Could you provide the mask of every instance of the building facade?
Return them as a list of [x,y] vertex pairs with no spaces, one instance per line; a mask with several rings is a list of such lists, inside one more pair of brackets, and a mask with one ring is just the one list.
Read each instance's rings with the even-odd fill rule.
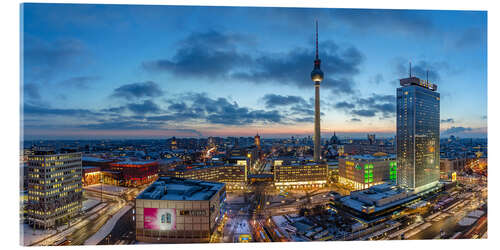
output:
[[27,161],[28,176],[27,174],[28,189],[27,216],[28,223],[37,228],[49,228],[67,223],[81,212],[83,196],[82,191],[82,158],[81,153],[56,154],[52,149],[40,149],[33,150],[33,155],[29,155]]
[[198,165],[181,165],[161,173],[162,176],[169,176],[173,177],[209,181],[225,183],[228,189],[235,190],[240,189],[244,189],[248,180],[247,162],[246,160],[242,160],[235,163],[223,163],[211,165],[206,164]]
[[368,188],[372,186],[381,184],[385,182],[396,182],[397,176],[397,168],[396,155],[379,154],[371,155],[357,155],[341,157],[339,160],[339,183],[347,187],[352,190],[360,190]]
[[118,184],[114,185],[120,185],[124,186],[135,187],[151,183],[158,177],[158,172],[159,170],[157,161],[124,161],[110,164],[110,167],[106,170],[113,174],[116,173],[118,174]]
[[208,243],[216,230],[216,226],[220,222],[224,215],[226,195],[225,183],[209,182],[197,180],[192,180],[169,177],[161,177],[136,197],[135,206],[136,220],[136,240],[140,242],[155,243]]
[[463,158],[441,158],[440,161],[440,178],[444,180],[451,180],[454,172],[460,172],[464,170],[467,164],[467,159]]
[[327,164],[328,171],[327,174],[327,182],[330,183],[338,183],[339,179],[339,162],[337,161],[328,161]]
[[326,186],[327,182],[328,174],[328,164],[308,163],[292,163],[275,161],[274,168],[274,184],[277,189],[289,189],[312,188],[322,187]]
[[397,183],[400,187],[411,189],[418,192],[434,187],[439,181],[440,169],[439,165],[440,139],[440,95],[437,91],[437,86],[422,80],[416,77],[411,77],[400,80],[400,86],[397,90],[397,163],[398,168],[397,179]]

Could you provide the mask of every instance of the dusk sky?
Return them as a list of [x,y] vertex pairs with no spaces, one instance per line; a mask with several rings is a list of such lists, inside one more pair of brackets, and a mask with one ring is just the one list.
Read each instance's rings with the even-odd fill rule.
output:
[[322,137],[330,137],[334,130],[341,137],[366,137],[366,133],[375,133],[379,137],[395,136],[396,127],[395,108],[398,79],[407,77],[409,61],[415,76],[425,79],[428,69],[430,82],[437,84],[441,99],[441,136],[486,137],[487,129],[487,13],[478,11],[428,11],[392,10],[214,7],[115,5],[25,4],[21,6],[22,62],[22,94],[24,138],[32,139],[152,138],[226,136],[253,136],[258,132],[263,138],[313,135],[314,85],[310,78],[314,57],[314,20],[319,21],[319,53],[325,78],[321,85]]

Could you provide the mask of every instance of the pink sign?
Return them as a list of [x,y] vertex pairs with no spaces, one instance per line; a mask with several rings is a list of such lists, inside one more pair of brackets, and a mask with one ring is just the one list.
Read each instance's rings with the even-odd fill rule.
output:
[[176,230],[176,210],[168,208],[169,209],[159,208],[144,208],[144,229],[159,230]]

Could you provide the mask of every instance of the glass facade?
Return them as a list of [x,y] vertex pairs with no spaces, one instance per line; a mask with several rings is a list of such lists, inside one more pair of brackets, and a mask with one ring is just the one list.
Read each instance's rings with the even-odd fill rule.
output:
[[[413,189],[418,192],[431,187],[439,182],[439,155],[440,147],[439,143],[440,123],[440,94],[433,89],[411,83],[413,84],[407,84],[397,89],[397,166],[398,170],[396,176],[398,185],[407,188]],[[414,80],[411,78],[401,80],[402,84],[406,80]]]

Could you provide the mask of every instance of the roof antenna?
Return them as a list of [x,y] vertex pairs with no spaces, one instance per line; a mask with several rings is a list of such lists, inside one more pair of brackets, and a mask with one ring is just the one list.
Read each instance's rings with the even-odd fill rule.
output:
[[428,83],[428,73],[429,71],[427,69],[426,74],[426,83]]
[[316,19],[316,60],[317,60],[319,56],[318,55],[318,22]]
[[409,63],[409,76],[411,79],[411,60]]

